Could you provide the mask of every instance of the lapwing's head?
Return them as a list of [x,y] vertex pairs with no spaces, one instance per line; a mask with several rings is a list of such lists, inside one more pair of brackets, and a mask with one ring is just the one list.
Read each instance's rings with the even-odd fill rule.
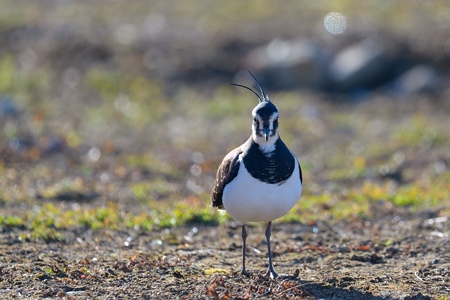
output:
[[279,113],[277,107],[271,102],[267,99],[268,100],[260,102],[253,110],[252,113],[253,118],[252,131],[252,136],[254,141],[260,145],[273,144],[278,138],[278,117]]
[[252,137],[255,142],[261,146],[265,147],[273,145],[279,137],[278,132],[278,119],[279,113],[277,107],[270,101],[268,96],[264,92],[261,86],[252,73],[249,72],[252,76],[257,84],[261,95],[257,93],[254,89],[242,85],[236,84],[231,84],[245,88],[253,92],[257,96],[259,103],[252,111],[253,122],[252,125]]

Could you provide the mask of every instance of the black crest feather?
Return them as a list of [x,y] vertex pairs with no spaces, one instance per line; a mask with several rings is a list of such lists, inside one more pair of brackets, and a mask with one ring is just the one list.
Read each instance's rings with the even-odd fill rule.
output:
[[[230,85],[238,86],[246,89],[249,90],[254,93],[257,97],[260,103],[265,101],[270,102],[269,98],[268,97],[265,93],[256,77],[248,70],[247,70],[252,77],[256,83],[258,88],[261,93],[261,95],[253,89],[249,87],[239,84],[233,83]],[[254,89],[254,86],[253,87]]]

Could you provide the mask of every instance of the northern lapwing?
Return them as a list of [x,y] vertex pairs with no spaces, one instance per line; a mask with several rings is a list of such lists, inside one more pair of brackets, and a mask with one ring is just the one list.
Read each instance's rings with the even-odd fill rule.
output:
[[266,275],[274,279],[277,275],[273,266],[270,241],[272,221],[286,214],[294,205],[300,197],[302,190],[302,174],[300,165],[296,157],[288,148],[281,139],[278,131],[279,121],[279,112],[277,108],[270,100],[255,77],[250,73],[257,84],[260,94],[253,89],[239,84],[232,84],[251,90],[257,97],[260,103],[252,110],[252,135],[245,143],[228,153],[223,160],[217,172],[212,194],[212,206],[221,209],[225,209],[238,223],[242,224],[242,275],[248,275],[245,265],[247,231],[245,226],[246,222],[268,222],[265,234],[267,240],[269,265]]

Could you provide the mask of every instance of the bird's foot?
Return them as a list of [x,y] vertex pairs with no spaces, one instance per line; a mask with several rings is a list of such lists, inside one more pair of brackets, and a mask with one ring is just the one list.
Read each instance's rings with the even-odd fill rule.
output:
[[243,276],[247,276],[247,277],[251,275],[245,270],[247,269],[243,268],[241,272],[241,273]]
[[273,268],[268,268],[268,269],[264,276],[269,278],[274,279],[277,277],[278,277],[278,275]]

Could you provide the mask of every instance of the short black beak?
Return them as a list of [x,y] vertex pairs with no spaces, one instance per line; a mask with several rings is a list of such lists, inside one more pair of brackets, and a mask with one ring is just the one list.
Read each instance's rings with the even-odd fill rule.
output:
[[263,128],[265,140],[267,142],[269,137],[270,129],[267,127],[265,127]]

